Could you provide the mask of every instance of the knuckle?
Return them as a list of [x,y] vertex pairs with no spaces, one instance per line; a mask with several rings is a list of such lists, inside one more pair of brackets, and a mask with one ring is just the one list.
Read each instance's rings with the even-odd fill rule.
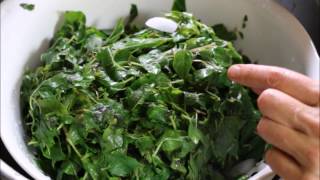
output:
[[312,175],[308,173],[304,173],[306,174],[302,174],[300,178],[298,179],[303,180],[318,180],[319,178],[319,177]]
[[318,138],[320,138],[320,111],[319,107],[314,107],[312,111],[314,113],[310,113],[311,115],[311,123],[307,124],[309,125],[309,129],[311,129],[312,133]]
[[264,90],[260,95],[257,101],[259,108],[261,108],[265,107],[272,98],[273,98],[274,94],[274,90],[272,89],[266,89],[268,90]]
[[239,69],[241,69],[241,71],[239,71],[239,77],[238,77],[240,82],[242,82],[246,81],[251,78],[252,70],[251,68],[247,68],[242,65],[238,65]]
[[286,71],[282,69],[275,69],[277,70],[273,70],[268,74],[267,79],[267,84],[271,87],[278,87],[286,73]]
[[320,91],[319,84],[320,86],[319,82],[315,82],[313,86],[310,86],[310,92],[312,97],[314,97],[314,105],[318,105],[319,107],[320,103]]
[[302,131],[303,131],[311,135],[315,135],[319,137],[320,136],[319,132],[320,132],[319,110],[319,108],[315,107],[308,107],[302,106],[300,107],[296,107],[294,110],[293,117],[294,115],[293,120],[295,122],[302,122],[300,127]]
[[299,122],[304,119],[304,118],[303,114],[305,110],[302,106],[297,106],[299,107],[295,107],[293,113],[293,118],[294,122]]
[[319,165],[319,149],[315,147],[312,147],[308,149],[307,148],[306,155],[305,157],[308,159],[306,159],[309,163],[310,164],[310,168],[318,167]]
[[310,135],[315,136],[317,138],[319,138],[320,136],[320,125],[319,118],[315,118],[320,116],[318,115],[320,114],[316,115],[318,116],[308,115],[311,116],[308,121],[304,121],[306,122],[305,124],[307,131]]

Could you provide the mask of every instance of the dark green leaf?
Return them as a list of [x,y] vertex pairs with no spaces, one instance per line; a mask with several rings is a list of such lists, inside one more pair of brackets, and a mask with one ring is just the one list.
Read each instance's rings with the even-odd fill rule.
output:
[[146,71],[150,73],[157,74],[161,71],[162,66],[166,64],[167,63],[166,60],[167,60],[162,54],[159,50],[153,50],[148,53],[139,57],[138,59],[141,64]]
[[106,42],[106,44],[111,44],[115,42],[120,39],[121,35],[123,35],[124,31],[124,24],[123,19],[119,19],[114,29],[113,30],[112,34],[109,36]]
[[120,66],[116,61],[115,63],[114,57],[109,47],[105,48],[107,49],[104,49],[97,54],[97,59],[102,65],[105,69],[107,73],[113,80],[117,81],[121,80],[127,75],[124,68]]
[[22,3],[19,5],[24,9],[30,11],[34,10],[35,6],[34,4]]
[[78,11],[67,11],[66,13],[65,11],[64,17],[65,23],[69,24],[80,23],[85,23],[86,19],[85,15],[82,12]]
[[221,24],[217,24],[213,26],[213,29],[217,36],[222,39],[228,41],[233,41],[237,40],[237,36],[236,32],[232,31],[228,31],[226,27],[224,26],[226,25]]
[[176,73],[182,78],[186,78],[188,74],[191,69],[192,65],[192,53],[190,51],[184,50],[180,50],[175,53],[175,54],[173,62],[173,67]]
[[201,132],[193,123],[190,123],[188,129],[188,135],[194,144],[198,144],[201,138],[202,137]]
[[179,159],[174,159],[171,163],[170,167],[175,170],[183,174],[186,174],[187,172],[187,170],[184,165],[184,162],[180,162],[182,161]]
[[131,4],[130,13],[129,14],[129,18],[127,23],[126,26],[130,26],[131,24],[138,15],[138,9],[136,5],[137,4]]
[[217,128],[217,133],[215,139],[215,145],[214,153],[216,157],[220,163],[223,163],[228,154],[233,157],[237,157],[239,146],[239,131],[243,125],[240,119],[236,117],[225,117],[223,121]]
[[85,170],[86,170],[93,180],[98,180],[99,178],[98,168],[97,165],[96,165],[92,162],[91,162],[89,153],[88,155],[86,155],[81,159]]
[[62,106],[64,105],[56,99],[52,97],[52,98],[45,99],[41,100],[38,102],[42,112],[45,114],[50,113],[55,113],[60,114],[58,113],[64,114],[68,113],[66,107]]
[[139,137],[139,139],[135,141],[137,148],[141,151],[139,152],[144,153],[145,151],[152,150],[154,147],[154,141],[155,141],[152,137],[148,136],[141,136],[143,137]]
[[148,110],[147,112],[148,116],[149,120],[156,123],[164,124],[168,123],[167,120],[168,115],[169,111],[166,106],[160,105],[151,105]]
[[120,153],[116,153],[116,152],[106,156],[107,162],[109,162],[109,164],[107,166],[108,171],[113,175],[122,177],[127,176],[133,172],[134,171],[138,169],[141,165],[137,160],[129,156]]
[[185,0],[174,0],[173,6],[172,7],[172,11],[178,11],[185,12],[186,10],[186,5]]
[[91,179],[95,180],[104,179],[118,180],[123,179],[163,180],[172,179],[228,179],[228,170],[242,160],[253,159],[260,161],[265,150],[265,142],[255,134],[255,130],[260,117],[256,103],[257,95],[243,87],[230,81],[227,76],[227,70],[233,64],[248,62],[248,58],[239,54],[231,42],[221,39],[223,34],[232,40],[234,35],[221,26],[216,26],[216,34],[213,29],[202,23],[190,13],[185,12],[185,1],[175,1],[174,11],[164,15],[178,24],[177,30],[173,33],[168,33],[149,28],[138,29],[132,22],[138,13],[136,5],[132,5],[130,15],[125,27],[121,18],[112,30],[101,30],[94,27],[86,26],[86,16],[80,11],[67,11],[64,15],[64,21],[52,40],[49,49],[41,55],[42,65],[34,70],[28,71],[22,79],[21,92],[21,110],[29,143],[35,154],[43,171],[54,179]]
[[118,129],[114,130],[113,129],[109,127],[110,128],[105,129],[103,135],[104,145],[104,149],[105,147],[106,152],[110,152],[118,148],[120,148],[122,147],[124,143],[123,136],[123,131],[122,129]]
[[74,162],[70,161],[66,161],[62,163],[61,168],[62,166],[62,170],[65,174],[72,175],[77,175],[78,169],[78,167]]
[[86,134],[82,131],[84,131],[82,126],[77,124],[73,124],[69,129],[68,133],[67,134],[67,138],[73,145],[82,144],[84,143],[84,139],[83,138],[85,135]]
[[167,130],[163,135],[161,139],[160,143],[163,143],[161,147],[163,151],[170,153],[171,152],[175,150],[176,150],[182,146],[183,142],[183,138],[181,136],[181,132],[172,130]]

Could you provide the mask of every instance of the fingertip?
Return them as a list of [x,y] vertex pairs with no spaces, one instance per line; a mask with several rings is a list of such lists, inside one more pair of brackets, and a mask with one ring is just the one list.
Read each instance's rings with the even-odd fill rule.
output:
[[234,80],[239,79],[239,78],[241,71],[240,65],[233,65],[228,69],[228,73],[227,73],[229,78],[232,80]]

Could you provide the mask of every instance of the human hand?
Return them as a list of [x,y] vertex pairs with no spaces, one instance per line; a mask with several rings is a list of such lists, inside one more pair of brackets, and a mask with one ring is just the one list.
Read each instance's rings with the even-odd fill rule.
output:
[[266,162],[271,166],[272,170],[284,179],[293,180],[308,180],[319,179],[320,175],[320,128],[319,111],[320,97],[319,82],[313,80],[299,73],[282,68],[269,66],[248,64],[232,65],[228,71],[228,77],[232,80],[236,82],[249,87],[259,95],[257,102],[259,108],[263,116],[260,121],[257,127],[257,133],[268,143],[274,147],[267,151],[265,157]]

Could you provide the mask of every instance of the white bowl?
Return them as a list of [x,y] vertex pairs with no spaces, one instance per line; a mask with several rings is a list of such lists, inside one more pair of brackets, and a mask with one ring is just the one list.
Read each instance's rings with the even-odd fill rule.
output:
[[[87,24],[96,26],[100,28],[111,28],[119,17],[127,17],[131,3],[137,3],[140,15],[136,22],[143,23],[148,17],[159,16],[171,9],[172,0],[66,0],[31,0],[25,1],[12,0],[1,3],[1,137],[7,149],[20,166],[35,179],[48,179],[37,166],[25,142],[25,136],[20,114],[19,95],[22,74],[27,67],[31,68],[39,64],[39,54],[45,50],[57,27],[57,23],[61,20],[61,13],[66,10],[82,10],[87,16]],[[247,26],[243,31],[245,38],[236,42],[237,47],[254,60],[258,60],[260,64],[276,65],[286,67],[306,74],[315,79],[319,77],[319,57],[309,36],[299,22],[288,12],[273,1],[267,0],[200,0],[194,1],[188,0],[186,9],[207,24],[224,23],[230,28],[241,27],[242,19],[246,13],[249,18]],[[28,11],[21,8],[19,4],[25,2],[32,3],[36,5],[34,11]]]

